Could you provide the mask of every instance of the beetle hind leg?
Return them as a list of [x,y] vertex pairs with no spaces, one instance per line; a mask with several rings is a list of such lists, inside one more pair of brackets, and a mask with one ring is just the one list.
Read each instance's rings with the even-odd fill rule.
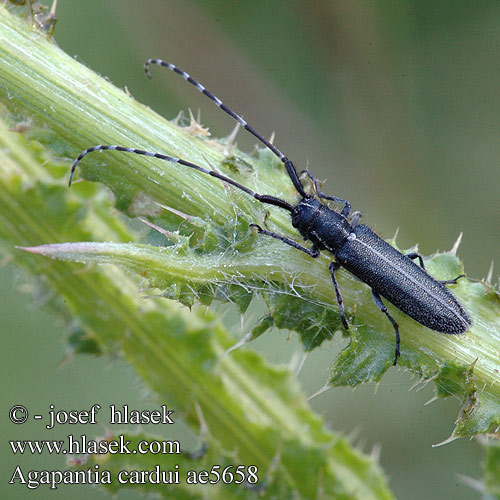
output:
[[394,367],[397,363],[397,361],[400,356],[400,342],[399,327],[397,323],[391,315],[390,315],[379,294],[372,289],[372,296],[375,303],[380,310],[385,314],[392,324],[395,330],[396,341],[395,354],[393,365]]
[[440,283],[445,284],[457,284],[458,280],[466,276],[465,274],[462,274],[453,279],[447,280],[440,280]]
[[[419,253],[415,252],[413,252],[405,255],[407,257],[413,260],[418,259],[421,267],[426,270],[422,257]],[[462,274],[453,279],[445,280],[437,280],[442,284],[457,284],[458,280],[466,276],[465,274]]]

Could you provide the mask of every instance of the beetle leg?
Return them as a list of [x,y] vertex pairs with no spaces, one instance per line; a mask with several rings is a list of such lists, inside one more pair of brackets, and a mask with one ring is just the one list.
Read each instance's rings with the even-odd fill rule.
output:
[[341,295],[335,275],[335,272],[339,269],[340,265],[336,262],[330,262],[329,269],[331,276],[332,281],[336,295],[340,316],[344,327],[347,331],[349,329],[349,325],[345,316],[345,314],[342,295]]
[[407,257],[413,260],[418,259],[421,267],[424,269],[425,269],[425,267],[424,262],[422,257],[419,253],[415,252],[411,252],[413,253],[406,254],[406,258]]
[[351,210],[351,206],[348,201],[338,197],[332,195],[328,195],[324,193],[320,190],[320,185],[319,180],[312,175],[308,170],[303,170],[300,174],[305,173],[310,179],[314,183],[316,193],[318,196],[320,198],[333,201],[339,203],[345,204],[342,210],[340,214],[347,218],[349,215]]
[[465,277],[466,275],[464,274],[462,274],[453,279],[447,280],[440,280],[440,283],[445,284],[457,284],[457,281],[461,278]]
[[279,240],[288,245],[305,253],[314,258],[318,257],[320,254],[320,250],[314,244],[311,249],[303,246],[291,239],[281,235],[277,233],[262,229],[261,227],[256,224],[250,224],[249,228],[250,227],[256,228],[259,233],[264,234]]
[[[422,258],[421,255],[416,252],[412,253],[406,254],[407,257],[414,260],[415,259],[419,259],[420,266],[425,270],[425,266]],[[453,279],[445,280],[437,280],[442,284],[457,284],[457,281],[461,278],[467,276],[464,274],[462,274]]]
[[[345,205],[342,210],[340,214],[347,218],[349,215],[351,210],[351,206],[349,202],[345,200],[342,200],[339,202],[343,203],[341,202],[345,203]],[[320,192],[320,197],[327,199],[326,197],[322,196],[321,197],[322,192],[321,194]]]
[[398,357],[400,357],[400,340],[399,329],[398,325],[391,315],[390,315],[379,294],[372,289],[372,296],[374,301],[377,306],[387,317],[391,322],[395,330],[396,338],[395,358],[394,359],[393,365],[397,364]]
[[355,211],[352,215],[350,222],[351,227],[356,227],[354,226],[358,225],[359,221],[360,220],[362,215],[361,212],[357,211]]

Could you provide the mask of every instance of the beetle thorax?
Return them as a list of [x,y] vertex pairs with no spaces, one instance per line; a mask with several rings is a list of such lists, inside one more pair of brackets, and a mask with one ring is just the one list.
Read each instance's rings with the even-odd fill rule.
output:
[[304,239],[312,241],[319,249],[325,249],[334,252],[344,243],[350,232],[351,227],[348,221],[344,216],[325,205],[318,200],[311,198],[304,198],[292,209],[292,225],[300,232]]

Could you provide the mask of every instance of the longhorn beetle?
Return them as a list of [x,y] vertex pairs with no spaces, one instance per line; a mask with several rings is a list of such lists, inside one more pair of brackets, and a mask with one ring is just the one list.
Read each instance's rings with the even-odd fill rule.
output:
[[[168,68],[181,76],[228,114],[276,155],[283,163],[293,185],[302,199],[295,205],[274,196],[256,193],[228,177],[180,158],[133,148],[113,145],[97,145],[83,151],[73,163],[69,180],[70,187],[77,164],[90,152],[113,150],[152,157],[186,166],[217,178],[243,191],[261,202],[278,207],[290,213],[293,225],[304,238],[312,243],[310,249],[285,236],[266,230],[255,224],[250,224],[259,233],[276,239],[316,259],[322,250],[328,250],[336,259],[328,265],[343,326],[349,328],[344,309],[342,296],[334,273],[342,266],[370,287],[375,304],[391,323],[395,331],[396,340],[394,366],[400,355],[400,338],[398,325],[385,306],[381,297],[386,299],[403,312],[421,324],[435,331],[447,334],[462,334],[472,325],[470,317],[455,297],[444,285],[455,283],[463,274],[454,279],[439,281],[426,272],[422,256],[415,252],[404,255],[387,243],[366,226],[358,223],[362,214],[355,212],[351,215],[351,206],[348,201],[338,197],[324,194],[320,189],[319,181],[307,171],[303,171],[310,178],[315,189],[315,195],[307,193],[301,183],[293,163],[280,150],[251,127],[242,117],[235,113],[213,94],[188,74],[174,65],[159,59],[148,59],[144,66],[147,76],[151,79],[150,68],[152,64]],[[328,200],[344,205],[340,213],[328,207],[322,200]],[[414,260],[418,260],[420,265],[415,264]]]

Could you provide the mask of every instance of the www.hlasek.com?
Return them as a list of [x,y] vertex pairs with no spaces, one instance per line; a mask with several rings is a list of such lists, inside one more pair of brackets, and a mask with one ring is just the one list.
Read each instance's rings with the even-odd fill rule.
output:
[[116,439],[88,439],[86,435],[76,436],[69,434],[66,446],[64,440],[37,440],[9,441],[10,446],[13,454],[41,454],[45,451],[50,454],[77,455],[84,454],[89,455],[112,454],[180,454],[181,452],[179,441],[173,440],[141,440],[136,443],[132,444],[131,440],[126,440],[124,435],[116,436]]

